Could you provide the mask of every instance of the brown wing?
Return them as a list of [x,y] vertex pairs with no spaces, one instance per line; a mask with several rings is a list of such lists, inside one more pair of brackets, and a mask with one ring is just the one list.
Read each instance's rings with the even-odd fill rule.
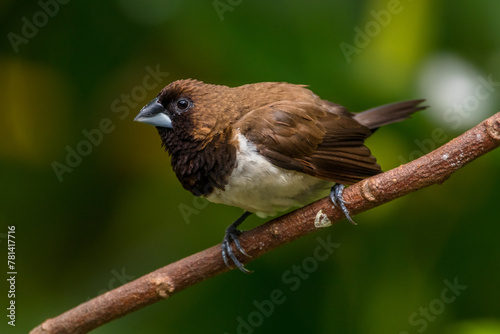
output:
[[364,141],[372,132],[354,120],[344,108],[338,105],[319,103],[280,101],[249,112],[235,125],[240,128],[241,133],[256,145],[258,151],[275,165],[285,169],[299,171],[320,178],[344,184],[351,184],[380,172],[380,167],[368,148],[364,145]]

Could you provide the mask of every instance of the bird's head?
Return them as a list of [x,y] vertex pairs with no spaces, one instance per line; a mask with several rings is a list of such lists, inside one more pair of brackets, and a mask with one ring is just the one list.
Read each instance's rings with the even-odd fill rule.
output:
[[221,133],[226,126],[230,123],[235,116],[235,107],[234,95],[229,87],[223,86],[206,84],[196,80],[188,79],[173,82],[168,85],[151,101],[141,109],[140,113],[136,116],[135,121],[141,122],[155,126],[160,133],[170,133],[183,140],[205,141]]

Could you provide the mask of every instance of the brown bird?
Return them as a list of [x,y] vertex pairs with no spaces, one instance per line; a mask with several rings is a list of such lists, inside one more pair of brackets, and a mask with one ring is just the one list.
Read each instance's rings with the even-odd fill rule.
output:
[[415,100],[390,104],[353,114],[338,104],[323,100],[303,85],[274,82],[255,83],[232,88],[226,86],[206,84],[200,81],[189,79],[176,81],[168,85],[140,111],[135,120],[156,126],[164,147],[171,156],[171,165],[183,187],[197,196],[202,196],[213,202],[239,207],[245,210],[244,214],[227,228],[222,243],[222,257],[228,267],[228,256],[241,271],[249,272],[236,257],[231,246],[232,240],[240,253],[248,256],[241,247],[238,238],[241,233],[237,228],[252,212],[261,217],[269,216],[293,207],[304,205],[329,194],[333,203],[343,211],[348,220],[353,223],[342,196],[344,187],[381,172],[380,167],[364,142],[378,127],[406,119],[413,113],[426,107],[418,106],[423,100]]

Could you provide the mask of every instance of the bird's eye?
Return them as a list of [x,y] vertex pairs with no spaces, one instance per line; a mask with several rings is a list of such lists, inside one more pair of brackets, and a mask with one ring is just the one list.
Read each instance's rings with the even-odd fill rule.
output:
[[185,99],[181,99],[179,100],[178,100],[176,105],[179,110],[183,110],[187,109],[189,105],[189,101]]

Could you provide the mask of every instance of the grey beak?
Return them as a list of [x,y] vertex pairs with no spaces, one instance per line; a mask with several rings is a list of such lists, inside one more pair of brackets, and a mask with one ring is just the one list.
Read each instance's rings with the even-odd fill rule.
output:
[[165,108],[160,103],[156,97],[155,99],[151,100],[147,105],[142,108],[139,114],[135,117],[134,121],[140,122],[148,124],[159,127],[173,128],[171,120],[169,116],[167,116]]

